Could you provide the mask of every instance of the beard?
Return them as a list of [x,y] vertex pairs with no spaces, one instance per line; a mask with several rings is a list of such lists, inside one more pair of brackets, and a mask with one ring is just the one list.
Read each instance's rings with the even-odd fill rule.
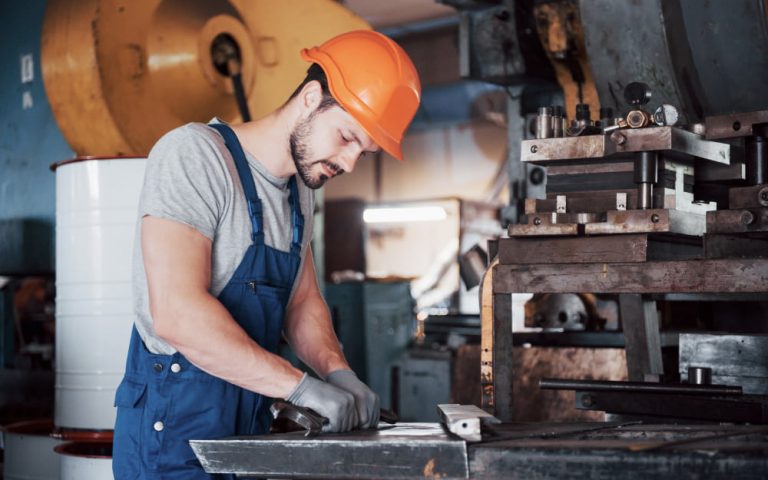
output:
[[[311,122],[315,116],[315,111],[308,118],[300,123],[294,128],[289,137],[290,152],[298,174],[306,186],[312,189],[320,189],[330,178],[343,174],[343,169],[334,163],[325,159],[317,160],[313,160],[309,159],[309,151],[306,140],[310,137],[312,130]],[[324,165],[334,174],[330,177],[322,172],[318,174],[313,174],[313,167],[318,164]]]

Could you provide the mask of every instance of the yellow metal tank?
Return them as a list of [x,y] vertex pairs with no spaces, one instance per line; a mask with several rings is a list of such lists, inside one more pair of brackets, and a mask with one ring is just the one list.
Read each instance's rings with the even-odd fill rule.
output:
[[190,121],[206,122],[215,115],[234,123],[241,121],[230,80],[213,66],[211,51],[212,40],[221,34],[229,34],[238,45],[242,59],[242,78],[252,117],[257,118],[281,105],[303,77],[308,65],[298,56],[301,48],[318,44],[335,35],[350,30],[371,28],[366,22],[332,0],[88,0],[49,0],[45,14],[42,43],[42,70],[46,92],[59,128],[77,155],[108,156],[144,156],[163,133]]

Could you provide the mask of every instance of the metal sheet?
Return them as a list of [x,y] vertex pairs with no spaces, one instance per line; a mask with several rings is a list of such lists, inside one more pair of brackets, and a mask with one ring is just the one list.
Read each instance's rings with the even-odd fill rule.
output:
[[392,427],[384,427],[377,431],[363,430],[340,434],[327,434],[314,438],[306,438],[299,432],[283,434],[233,438],[217,440],[191,440],[190,444],[207,473],[233,473],[245,476],[256,476],[268,478],[322,478],[345,479],[374,478],[429,478],[456,479],[468,477],[467,451],[465,441],[449,437],[438,423],[402,423]]
[[[681,440],[705,436],[715,433],[754,429],[754,427],[709,425],[638,425],[606,430],[598,430],[591,433],[553,438],[524,438],[496,443],[478,444],[469,447],[470,472],[473,479],[530,478],[544,479],[585,478],[596,480],[611,480],[617,478],[637,480],[653,479],[710,478],[734,478],[755,480],[764,478],[768,467],[768,458],[764,453],[768,445],[768,436],[763,434],[735,439],[708,440],[697,443],[674,446],[647,454],[630,451],[633,446],[653,441]],[[524,436],[525,429],[564,428],[563,425],[538,425],[516,426]],[[586,424],[571,424],[570,428],[582,427]]]
[[[521,161],[546,166],[552,164],[559,164],[577,159],[599,159],[617,154],[647,151],[673,152],[693,156],[726,165],[730,164],[730,145],[702,139],[702,137],[689,131],[674,127],[652,127],[637,129],[626,129],[603,135],[524,140],[521,146]],[[616,160],[625,162],[626,158],[617,157]],[[604,158],[604,162],[611,162],[611,158]]]

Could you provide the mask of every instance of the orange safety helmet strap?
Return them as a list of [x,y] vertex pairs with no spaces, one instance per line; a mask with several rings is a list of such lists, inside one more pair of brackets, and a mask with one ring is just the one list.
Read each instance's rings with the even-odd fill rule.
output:
[[404,133],[418,109],[421,93],[420,81],[414,65],[404,50],[394,41],[382,34],[367,30],[358,30],[339,35],[316,47],[301,50],[301,56],[307,61],[317,63],[326,75],[330,92],[336,100],[360,125],[381,148],[391,155],[402,160],[401,144]]

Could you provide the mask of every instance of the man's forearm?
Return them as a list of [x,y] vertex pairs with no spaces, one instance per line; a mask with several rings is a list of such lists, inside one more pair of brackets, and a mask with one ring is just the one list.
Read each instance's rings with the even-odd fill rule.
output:
[[302,373],[285,360],[260,347],[235,321],[227,310],[216,298],[206,293],[187,295],[163,302],[165,306],[153,308],[152,313],[157,334],[186,357],[191,362],[208,373],[249,390],[271,397],[286,398],[301,379]]
[[350,368],[342,352],[337,338],[333,328],[328,308],[324,300],[318,295],[309,295],[305,300],[292,304],[287,312],[284,327],[286,339],[298,357],[321,377],[326,378],[328,373],[337,370]]

